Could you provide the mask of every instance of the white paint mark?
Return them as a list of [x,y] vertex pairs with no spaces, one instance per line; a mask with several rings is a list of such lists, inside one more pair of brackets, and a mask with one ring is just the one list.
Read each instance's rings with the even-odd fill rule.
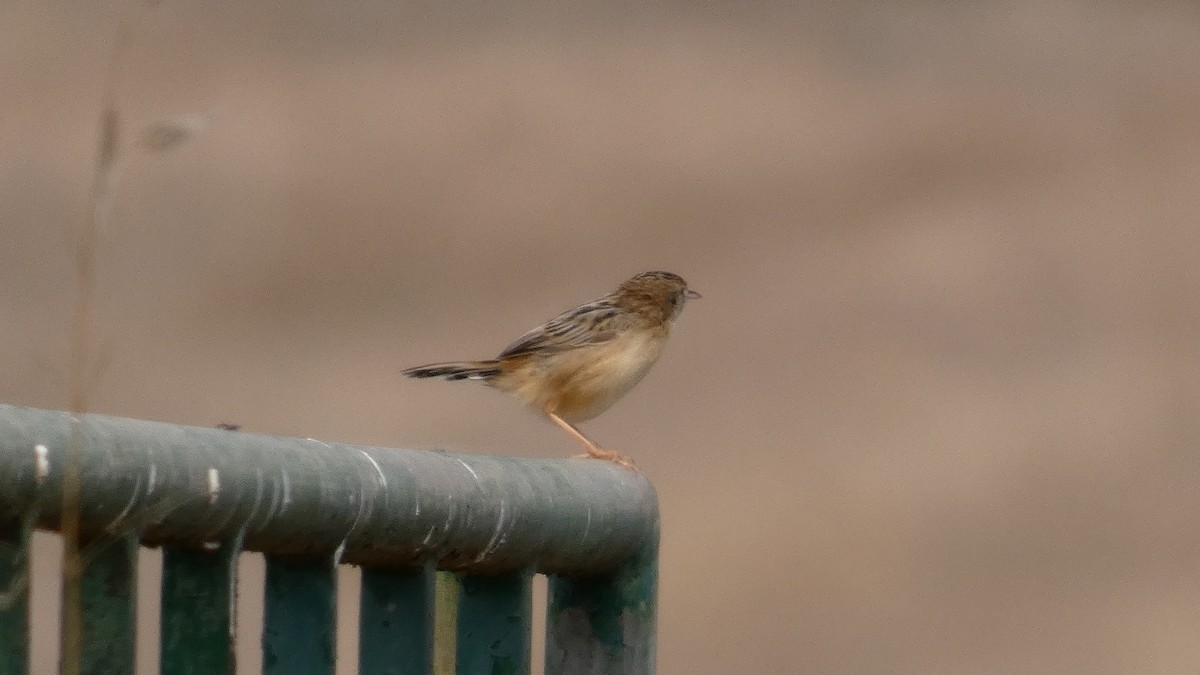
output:
[[[358,507],[355,518],[350,527],[346,536],[348,538],[350,534],[356,532],[361,522],[373,513],[374,496],[366,494],[364,490],[357,493]],[[356,498],[353,492],[349,497],[348,503],[353,504]],[[345,539],[341,544],[345,545]]]
[[254,502],[251,510],[245,522],[249,522],[256,515],[261,504],[264,491],[264,482],[262,473],[260,468],[255,467],[256,483],[256,488]]
[[153,491],[156,485],[156,479],[157,473],[155,464],[150,464],[147,481],[147,496],[149,496]]
[[41,484],[49,475],[50,469],[49,454],[48,447],[43,444],[36,444],[34,448],[36,467],[36,480],[37,484]]
[[457,461],[464,466],[467,470],[475,479],[477,483],[481,482],[480,478],[476,472],[464,461],[462,459],[456,458],[456,462]]
[[126,517],[136,504],[141,486],[141,477],[138,476],[135,483],[134,489],[127,503],[120,513],[116,516],[110,525],[110,528],[123,522]]
[[387,487],[387,480],[378,462],[365,451],[360,451],[367,460],[372,464],[376,471],[379,478],[380,485],[383,487]]
[[[273,486],[270,493],[270,501],[264,514],[263,519],[264,523],[269,522],[276,514],[279,509],[281,499],[280,490],[276,489]],[[263,481],[264,489],[264,495],[266,482],[264,477]]]
[[290,481],[286,472],[281,472],[282,480],[282,499],[279,510],[281,514],[289,506],[291,501],[290,494]]
[[435,532],[436,527],[432,525],[429,529],[422,542],[422,546],[429,544]]
[[221,545],[219,541],[207,541],[202,543],[202,549],[206,551],[215,551],[220,549]]
[[495,531],[482,552],[476,557],[475,562],[477,563],[482,561],[494,551],[500,540],[504,525],[506,510],[506,502],[501,498],[500,507],[500,511]]
[[208,503],[211,504],[215,503],[220,491],[220,482],[218,470],[215,468],[209,467],[207,474],[208,498]]
[[587,505],[586,510],[586,514],[587,518],[586,520],[585,527],[581,536],[581,540],[586,541],[592,520],[592,513],[591,506]]

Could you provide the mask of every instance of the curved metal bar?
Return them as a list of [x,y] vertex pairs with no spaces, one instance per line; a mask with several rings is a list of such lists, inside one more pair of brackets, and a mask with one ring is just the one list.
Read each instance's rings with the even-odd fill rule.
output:
[[656,492],[645,476],[606,462],[573,459],[547,460],[369,447],[92,415],[75,420],[69,413],[0,405],[0,524],[37,509],[40,528],[58,527],[63,466],[74,425],[84,440],[82,528],[88,537],[138,532],[146,544],[209,548],[240,540],[241,548],[279,556],[337,555],[336,562],[400,568],[435,561],[438,568],[490,574],[529,568],[544,573],[578,576],[608,573],[633,557],[657,531],[658,516]]

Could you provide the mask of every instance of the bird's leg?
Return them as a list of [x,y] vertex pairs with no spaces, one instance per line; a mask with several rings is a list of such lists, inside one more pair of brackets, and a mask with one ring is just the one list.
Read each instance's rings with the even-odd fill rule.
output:
[[560,417],[548,406],[544,410],[545,414],[557,425],[572,436],[584,446],[587,451],[586,454],[578,455],[576,457],[600,459],[610,461],[629,469],[636,471],[636,467],[632,460],[617,452],[603,449],[598,446],[573,425]]

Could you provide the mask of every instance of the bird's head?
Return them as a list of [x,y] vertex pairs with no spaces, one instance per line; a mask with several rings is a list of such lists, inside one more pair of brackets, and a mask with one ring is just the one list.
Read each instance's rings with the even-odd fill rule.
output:
[[621,284],[614,295],[623,301],[633,304],[644,311],[660,312],[663,320],[674,320],[679,316],[687,300],[702,297],[699,293],[689,288],[685,280],[677,274],[663,271],[652,271],[637,275]]

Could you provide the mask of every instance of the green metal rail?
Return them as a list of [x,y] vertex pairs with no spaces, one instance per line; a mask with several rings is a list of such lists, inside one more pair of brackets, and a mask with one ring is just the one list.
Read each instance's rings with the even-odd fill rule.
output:
[[262,643],[264,673],[295,675],[334,673],[336,566],[361,565],[359,673],[407,675],[433,673],[435,570],[452,571],[457,581],[456,673],[473,675],[524,674],[531,670],[531,578],[536,572],[549,576],[545,669],[548,675],[642,675],[654,671],[658,527],[657,496],[646,477],[602,461],[526,459],[367,447],[90,415],[76,419],[66,413],[0,405],[0,675],[28,673],[28,538],[32,528],[59,528],[63,471],[72,437],[82,451],[81,539],[84,545],[82,662],[87,675],[133,672],[137,546],[163,547],[160,662],[162,674],[234,673],[232,626],[238,553],[257,550],[267,556]]

